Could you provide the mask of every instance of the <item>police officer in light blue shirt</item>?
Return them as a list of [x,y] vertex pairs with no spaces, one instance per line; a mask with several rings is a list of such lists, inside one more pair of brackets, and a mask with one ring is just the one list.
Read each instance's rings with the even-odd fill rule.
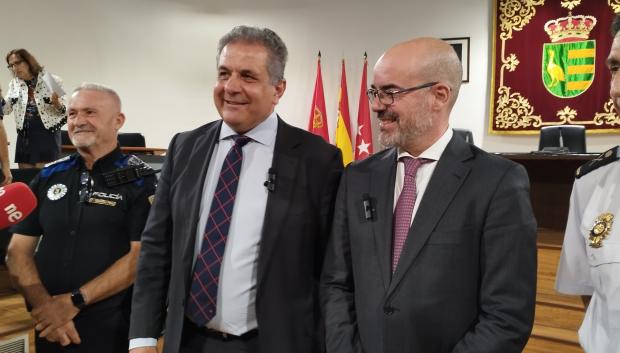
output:
[[[616,146],[578,169],[570,201],[570,208],[562,252],[557,274],[556,289],[561,293],[586,296],[587,310],[579,332],[579,340],[586,353],[620,353],[620,160],[620,148]],[[617,74],[620,62],[620,17],[616,16],[612,26],[613,41],[607,64],[612,76],[610,93],[616,112],[620,112],[620,78]]]

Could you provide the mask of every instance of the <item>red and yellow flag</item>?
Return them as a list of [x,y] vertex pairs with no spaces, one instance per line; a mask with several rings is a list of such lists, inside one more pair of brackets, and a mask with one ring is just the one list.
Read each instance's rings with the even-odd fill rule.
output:
[[317,63],[317,73],[314,92],[309,120],[308,131],[320,136],[324,138],[329,143],[329,137],[325,104],[324,94],[321,71],[321,65],[320,63],[321,55],[319,51]]
[[372,133],[370,117],[369,101],[366,93],[367,87],[367,55],[365,52],[364,57],[364,63],[361,83],[361,87],[358,112],[357,128],[355,154],[355,160],[362,160],[364,159],[373,153],[372,138]]
[[335,144],[341,151],[344,165],[346,166],[353,161],[353,153],[351,136],[350,119],[348,101],[348,97],[346,79],[345,63],[343,58],[342,65],[341,84],[339,92],[338,114],[335,140]]

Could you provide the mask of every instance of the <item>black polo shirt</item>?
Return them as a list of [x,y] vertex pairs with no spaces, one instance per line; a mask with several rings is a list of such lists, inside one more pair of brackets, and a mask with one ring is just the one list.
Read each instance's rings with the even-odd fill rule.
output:
[[[70,292],[80,287],[103,272],[130,250],[130,241],[139,241],[150,207],[156,184],[154,175],[143,177],[132,182],[110,187],[106,186],[102,174],[142,162],[135,156],[122,154],[118,148],[95,162],[91,171],[87,170],[80,155],[75,154],[54,163],[41,170],[30,185],[38,200],[38,206],[25,220],[12,228],[12,232],[32,236],[41,236],[35,255],[35,262],[42,282],[51,295],[55,295]],[[81,313],[93,310],[129,304],[131,299],[129,289],[124,291],[84,309]],[[80,202],[80,189],[83,195]]]

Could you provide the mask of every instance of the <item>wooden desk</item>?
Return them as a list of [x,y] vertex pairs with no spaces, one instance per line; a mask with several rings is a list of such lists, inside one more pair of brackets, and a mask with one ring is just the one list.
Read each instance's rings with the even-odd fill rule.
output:
[[[142,154],[151,155],[165,155],[167,149],[162,148],[140,147],[125,147],[121,146],[121,151],[124,153]],[[61,152],[66,154],[67,153],[72,153],[76,151],[75,146],[71,145],[61,145]]]
[[[549,230],[554,234],[563,234],[567,220],[570,196],[577,168],[595,157],[599,154],[549,154],[527,153],[503,153],[499,155],[523,165],[526,169],[529,175],[531,190],[531,200],[535,215],[540,229]],[[562,244],[563,236],[558,239],[548,239],[547,241],[558,245]]]

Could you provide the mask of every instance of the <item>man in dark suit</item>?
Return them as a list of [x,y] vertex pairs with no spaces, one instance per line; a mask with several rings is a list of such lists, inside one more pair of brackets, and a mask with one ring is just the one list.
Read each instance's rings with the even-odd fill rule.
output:
[[531,332],[535,303],[536,265],[536,223],[530,206],[528,177],[522,166],[485,152],[455,136],[449,126],[449,115],[458,95],[462,71],[459,60],[450,46],[441,40],[430,38],[419,38],[397,45],[386,52],[375,65],[373,83],[367,94],[380,121],[380,142],[389,148],[347,168],[342,177],[336,202],[332,234],[328,245],[321,284],[327,335],[327,352],[401,353],[408,352],[441,353],[447,352],[496,353],[521,352]]
[[285,90],[286,84],[283,75],[287,51],[281,39],[271,30],[241,26],[234,29],[220,40],[217,59],[218,71],[214,94],[215,104],[222,119],[194,130],[176,135],[170,144],[153,205],[143,235],[131,316],[130,352],[155,352],[155,340],[164,328],[164,352],[253,352],[312,353],[324,350],[318,298],[318,284],[327,236],[330,227],[336,191],[342,169],[342,159],[338,150],[317,136],[287,125],[275,114],[274,109]]

